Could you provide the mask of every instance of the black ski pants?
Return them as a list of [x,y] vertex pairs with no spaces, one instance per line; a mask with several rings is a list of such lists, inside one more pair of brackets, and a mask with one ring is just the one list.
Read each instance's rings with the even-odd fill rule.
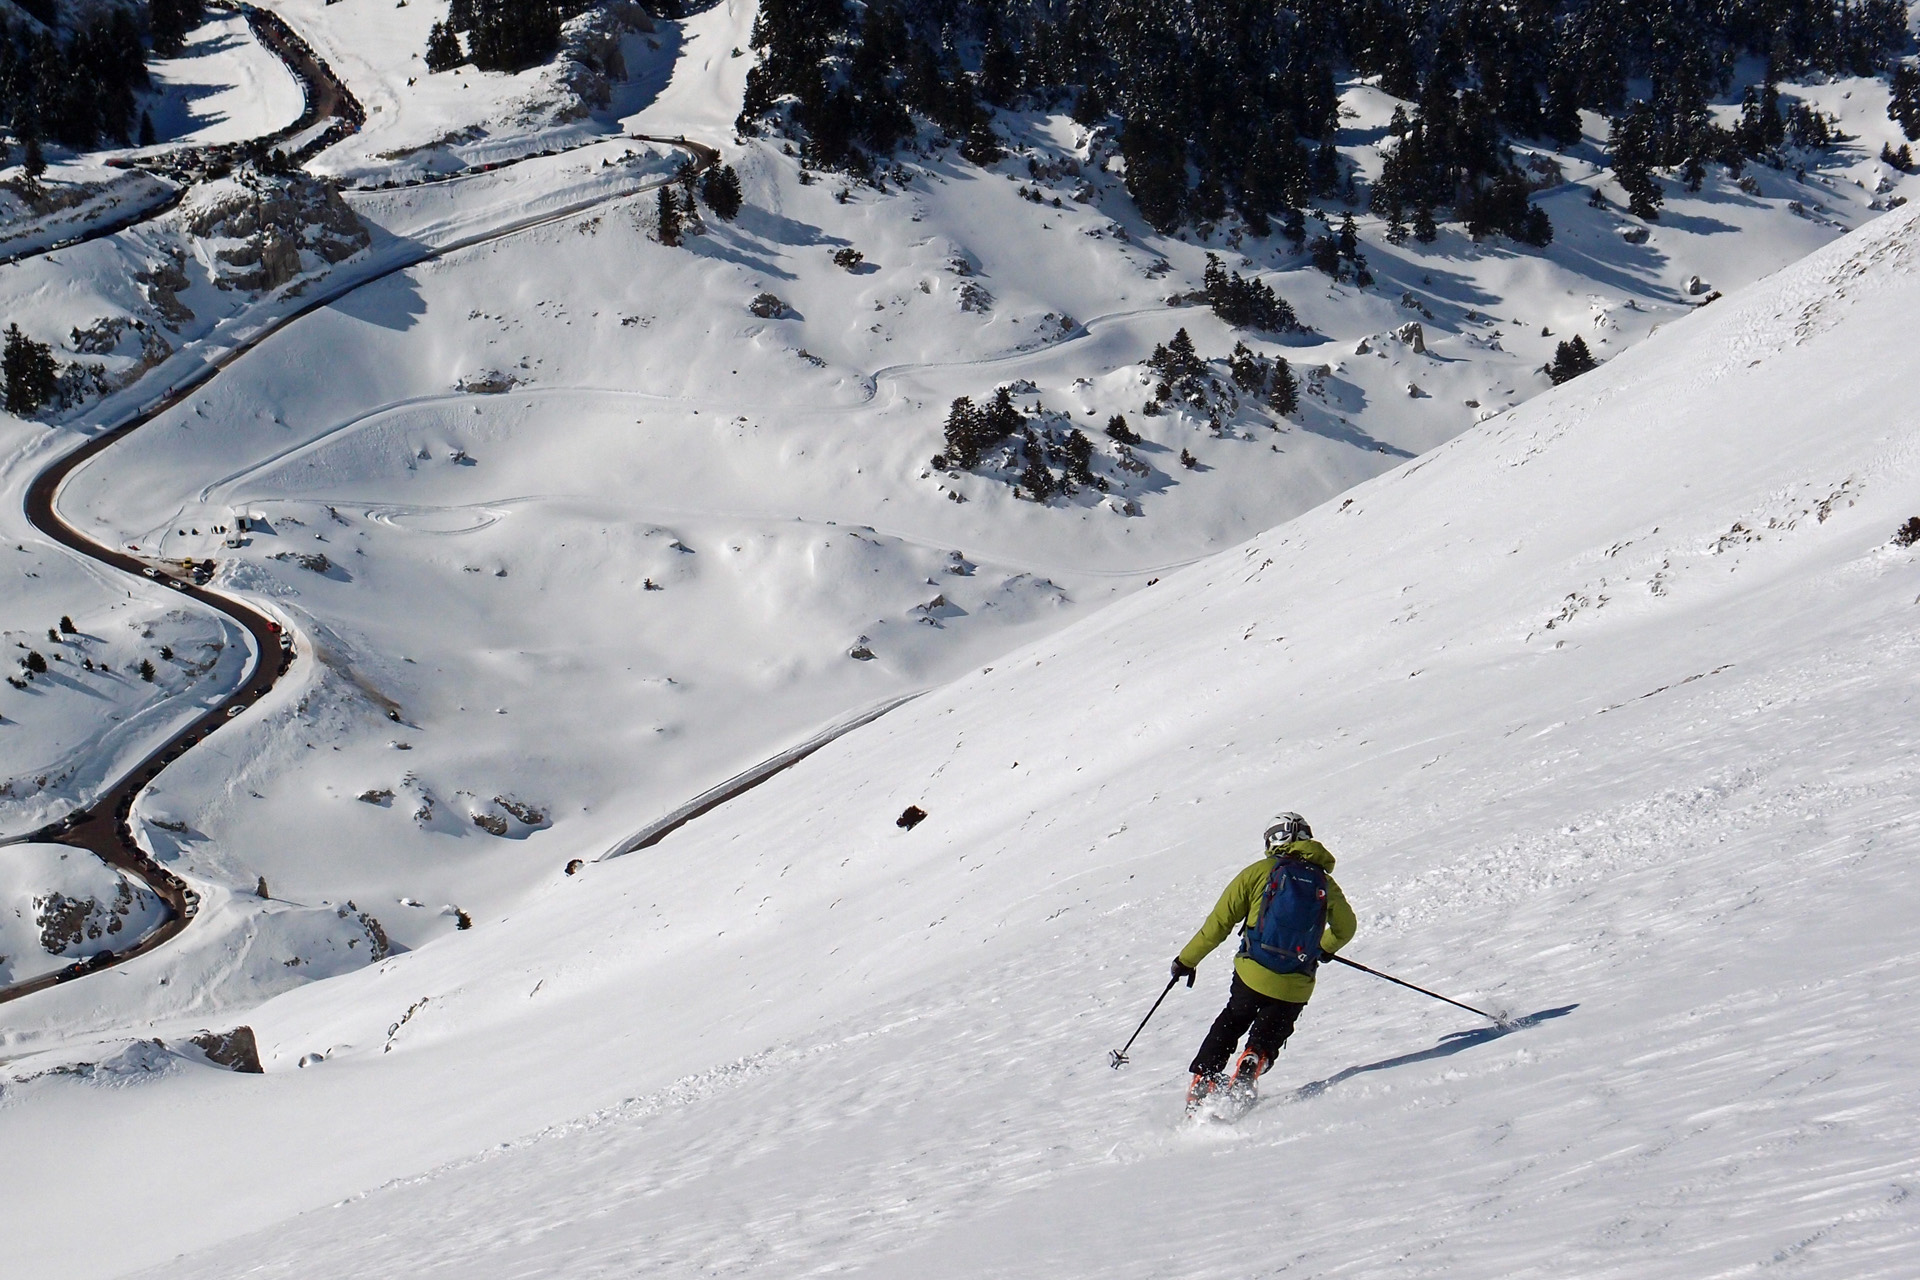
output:
[[1243,1035],[1247,1036],[1247,1047],[1271,1062],[1290,1035],[1304,1004],[1268,997],[1249,988],[1236,973],[1231,984],[1229,1000],[1212,1025],[1189,1069],[1195,1074],[1215,1074],[1223,1071]]

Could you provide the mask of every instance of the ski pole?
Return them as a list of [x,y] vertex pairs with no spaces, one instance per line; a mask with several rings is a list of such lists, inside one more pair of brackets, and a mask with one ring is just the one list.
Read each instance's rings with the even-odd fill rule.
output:
[[1178,982],[1179,978],[1177,974],[1171,980],[1121,1050],[1110,1051],[1110,1066],[1117,1071],[1129,1061],[1127,1051],[1168,994]]
[[1508,1019],[1449,998],[1404,980],[1374,969],[1336,954],[1330,954],[1322,958],[1332,960],[1410,989],[1489,1019],[1502,1027],[1510,1025]]

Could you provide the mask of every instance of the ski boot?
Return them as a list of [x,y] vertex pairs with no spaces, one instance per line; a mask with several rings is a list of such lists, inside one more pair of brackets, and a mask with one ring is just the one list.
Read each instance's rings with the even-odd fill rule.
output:
[[1186,1095],[1185,1112],[1188,1118],[1193,1118],[1199,1114],[1213,1094],[1223,1088],[1227,1083],[1226,1077],[1218,1072],[1194,1073]]
[[1252,1105],[1256,1098],[1256,1084],[1258,1077],[1266,1071],[1273,1061],[1248,1048],[1241,1055],[1236,1064],[1226,1092],[1235,1110],[1244,1110]]

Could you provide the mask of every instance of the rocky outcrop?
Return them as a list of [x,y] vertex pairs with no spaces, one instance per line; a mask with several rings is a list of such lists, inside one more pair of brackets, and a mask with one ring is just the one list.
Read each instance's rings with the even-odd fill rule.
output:
[[259,293],[278,288],[320,265],[338,263],[370,244],[370,232],[329,183],[303,174],[267,175],[245,170],[237,177],[214,185],[208,196],[186,212],[182,220],[187,231],[197,238],[223,243],[214,248],[215,284]]
[[630,34],[649,34],[657,29],[653,18],[644,7],[629,0],[609,0],[571,18],[562,26],[560,47],[554,60],[519,110],[517,123],[527,126],[550,125],[578,119],[612,102],[612,86],[627,79],[628,71],[621,47],[622,38]]
[[190,1038],[190,1043],[202,1051],[208,1063],[241,1073],[264,1074],[255,1037],[249,1026],[241,1025],[225,1033],[203,1031]]
[[71,897],[56,890],[34,900],[35,924],[39,930],[42,948],[50,955],[78,954],[87,942],[94,942],[123,932],[126,919],[135,910],[136,902],[133,887],[122,878],[111,902],[106,904],[94,897]]

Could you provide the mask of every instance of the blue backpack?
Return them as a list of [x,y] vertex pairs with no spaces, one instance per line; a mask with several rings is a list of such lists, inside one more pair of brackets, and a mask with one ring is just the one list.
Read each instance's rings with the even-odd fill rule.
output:
[[1327,876],[1317,865],[1294,857],[1279,856],[1269,874],[1254,923],[1243,926],[1240,953],[1268,970],[1282,974],[1302,973],[1312,975],[1321,956],[1320,945],[1326,920]]

